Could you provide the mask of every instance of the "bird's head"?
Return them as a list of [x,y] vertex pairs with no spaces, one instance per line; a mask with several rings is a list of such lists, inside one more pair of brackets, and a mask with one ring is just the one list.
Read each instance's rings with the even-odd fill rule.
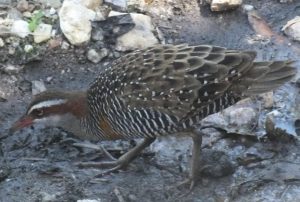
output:
[[40,123],[41,124],[46,126],[61,127],[67,130],[72,132],[72,127],[77,129],[80,119],[86,116],[87,114],[86,93],[82,92],[72,92],[50,91],[45,91],[35,96],[27,108],[26,113],[14,123],[10,129],[10,132],[13,133],[23,128]]

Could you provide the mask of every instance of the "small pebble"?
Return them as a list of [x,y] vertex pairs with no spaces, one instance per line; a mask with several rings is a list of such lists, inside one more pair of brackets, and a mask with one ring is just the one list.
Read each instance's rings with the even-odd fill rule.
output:
[[32,94],[35,95],[42,92],[46,90],[46,88],[44,82],[42,81],[34,80],[36,81],[32,81]]
[[50,15],[54,15],[56,12],[56,10],[52,7],[51,6],[49,13]]
[[29,6],[28,2],[25,0],[20,0],[17,5],[17,9],[22,12],[24,12],[28,10]]
[[5,43],[1,37],[0,39],[0,47],[2,47],[6,44]]
[[61,48],[65,50],[68,50],[70,46],[70,44],[65,41],[64,40],[61,44]]
[[53,79],[53,77],[50,76],[46,78],[46,80],[49,84]]
[[33,46],[29,44],[26,44],[24,48],[24,51],[27,53],[31,52],[33,50]]

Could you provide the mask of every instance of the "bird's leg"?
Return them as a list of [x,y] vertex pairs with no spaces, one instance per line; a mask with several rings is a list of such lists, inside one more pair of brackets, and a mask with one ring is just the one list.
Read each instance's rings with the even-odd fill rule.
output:
[[100,151],[110,159],[113,160],[118,160],[112,156],[102,145],[95,144],[89,143],[79,143],[75,142],[74,144],[73,142],[73,146],[81,148],[87,148],[96,150]]
[[107,174],[116,170],[118,170],[124,168],[133,160],[139,155],[141,151],[150,145],[155,139],[156,138],[145,138],[141,143],[137,145],[133,148],[124,154],[118,159],[114,161],[100,162],[82,162],[78,164],[78,166],[83,167],[95,167],[100,168],[113,167],[101,174],[102,175]]
[[201,158],[200,157],[201,153],[202,135],[203,135],[202,132],[199,131],[195,129],[191,135],[191,136],[193,140],[193,145],[192,154],[191,165],[188,179],[187,179],[178,185],[179,186],[186,184],[189,184],[190,186],[190,190],[192,190],[199,177],[200,172],[199,171],[201,170],[200,166],[200,162]]

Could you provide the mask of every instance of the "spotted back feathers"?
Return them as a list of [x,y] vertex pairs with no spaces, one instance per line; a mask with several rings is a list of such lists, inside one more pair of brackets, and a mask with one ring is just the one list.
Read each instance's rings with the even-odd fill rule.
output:
[[[192,46],[184,45],[158,45],[144,50],[139,50],[128,54],[116,60],[92,83],[88,93],[88,101],[93,119],[97,121],[104,117],[108,119],[111,126],[119,133],[139,132],[138,128],[130,131],[130,127],[135,128],[136,124],[130,126],[130,122],[139,122],[138,127],[148,124],[144,121],[151,121],[155,119],[154,113],[158,113],[159,118],[164,120],[164,124],[148,126],[158,132],[174,132],[175,128],[186,128],[210,114],[215,113],[235,103],[245,96],[269,91],[281,85],[292,78],[296,71],[288,61],[272,62],[254,62],[256,53],[252,51],[227,50],[226,48],[207,45]],[[120,124],[127,124],[127,126],[120,126]],[[125,117],[129,114],[132,118]],[[150,131],[145,129],[145,133]]]

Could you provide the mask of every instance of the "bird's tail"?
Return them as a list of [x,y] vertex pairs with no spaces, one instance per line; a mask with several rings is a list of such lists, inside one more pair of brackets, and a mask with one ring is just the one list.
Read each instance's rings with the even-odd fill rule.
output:
[[292,66],[293,61],[273,61],[269,62],[254,62],[251,68],[237,80],[234,83],[232,87],[232,91],[238,92],[246,96],[249,96],[266,92],[270,91],[277,88],[282,85],[286,82],[290,81],[297,72],[296,68]]

